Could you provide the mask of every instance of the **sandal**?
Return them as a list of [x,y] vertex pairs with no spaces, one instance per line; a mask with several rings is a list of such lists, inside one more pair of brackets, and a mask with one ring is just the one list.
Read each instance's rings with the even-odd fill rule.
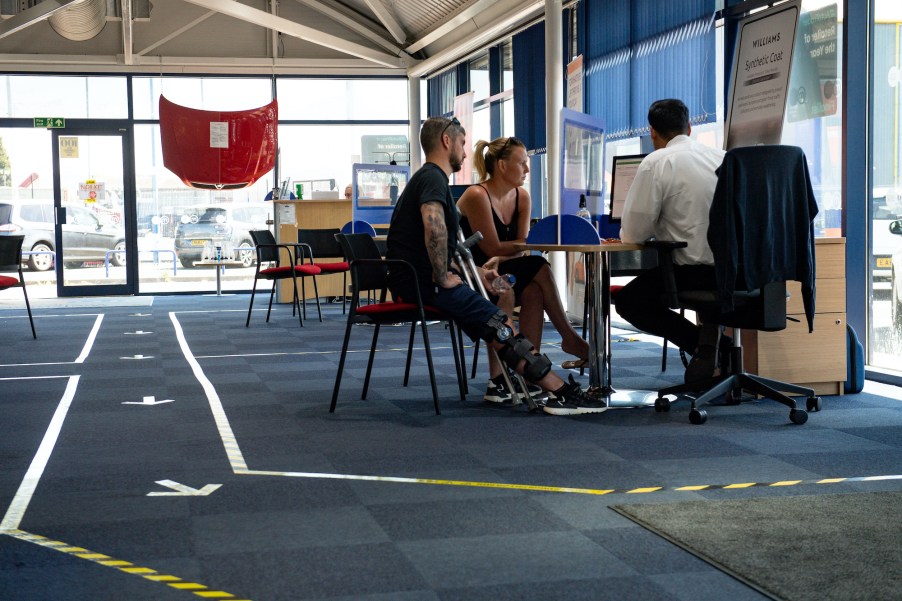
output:
[[588,366],[588,359],[578,359],[574,360],[569,360],[562,362],[561,367],[563,369],[581,369]]

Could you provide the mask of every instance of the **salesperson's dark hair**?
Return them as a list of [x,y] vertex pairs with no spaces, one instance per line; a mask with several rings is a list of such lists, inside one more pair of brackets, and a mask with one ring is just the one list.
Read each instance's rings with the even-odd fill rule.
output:
[[681,101],[677,99],[662,99],[652,103],[649,109],[648,116],[649,125],[662,137],[669,140],[677,135],[689,133],[689,112],[687,106]]

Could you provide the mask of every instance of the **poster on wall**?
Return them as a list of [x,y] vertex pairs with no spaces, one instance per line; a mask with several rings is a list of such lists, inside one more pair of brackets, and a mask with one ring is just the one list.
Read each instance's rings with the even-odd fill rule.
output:
[[725,144],[726,149],[759,144],[780,144],[792,64],[793,50],[800,11],[800,0],[792,0],[768,10],[753,15],[740,22],[733,65],[726,123]]
[[835,114],[837,110],[838,97],[838,7],[836,3],[808,12],[803,12],[800,16],[794,54],[787,109],[787,120],[791,122],[807,120]]

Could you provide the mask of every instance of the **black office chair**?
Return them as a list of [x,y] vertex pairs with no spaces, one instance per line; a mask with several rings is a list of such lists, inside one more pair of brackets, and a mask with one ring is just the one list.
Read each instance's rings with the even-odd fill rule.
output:
[[[453,351],[461,400],[465,399],[465,376],[458,352],[452,320],[441,310],[423,304],[418,291],[414,299],[388,300],[388,270],[407,269],[416,277],[416,272],[408,261],[383,259],[370,234],[336,234],[337,238],[350,262],[353,291],[331,403],[329,411],[335,412],[352,326],[360,324],[373,325],[373,334],[361,399],[366,399],[381,325],[411,323],[412,333],[419,324],[422,333],[436,415],[441,414],[426,321],[442,321],[448,323],[451,334]],[[404,385],[408,384],[413,337],[408,348]],[[373,292],[378,300],[367,304],[360,304],[360,294]]]
[[[809,417],[786,393],[806,396],[807,411],[820,411],[821,401],[810,388],[769,379],[743,371],[740,329],[775,331],[786,329],[786,280],[800,280],[809,327],[813,329],[815,277],[813,220],[817,213],[817,207],[811,187],[804,153],[799,148],[790,146],[756,146],[730,150],[724,158],[709,216],[708,240],[714,255],[718,290],[678,290],[673,275],[672,242],[655,240],[649,244],[659,250],[659,260],[668,282],[668,301],[672,308],[695,310],[704,322],[734,328],[728,372],[702,382],[674,386],[660,390],[655,403],[655,411],[669,411],[671,402],[665,395],[680,395],[687,392],[706,391],[691,400],[690,423],[703,424],[708,414],[697,407],[725,397],[727,404],[736,404],[762,396],[790,407],[790,422],[803,425]],[[743,398],[742,390],[753,393],[753,397]]]
[[[249,326],[258,280],[262,279],[272,281],[272,286],[266,319],[269,322],[277,280],[291,279],[293,287],[292,314],[297,311],[301,327],[306,316],[306,298],[305,278],[314,276],[322,272],[316,265],[303,264],[303,256],[295,253],[303,253],[304,245],[294,244],[278,244],[270,230],[254,230],[249,232],[255,244],[257,257],[256,267],[246,323],[246,327]],[[299,297],[297,282],[300,277],[302,282],[302,292]],[[317,294],[317,305],[320,321],[323,320]],[[283,252],[287,257],[287,261],[282,261]],[[315,279],[313,284],[316,291]]]
[[[36,333],[32,314],[28,297],[21,263],[22,259],[22,247],[24,240],[24,235],[0,235],[0,290],[21,286],[33,336],[36,340]],[[16,273],[17,277],[1,275],[5,272]]]
[[[347,274],[350,270],[348,260],[338,261],[324,261],[325,257],[331,259],[343,256],[343,251],[335,235],[340,232],[339,228],[326,228],[324,229],[298,229],[298,243],[305,244],[309,252],[309,264],[315,265],[321,270],[322,274],[330,274],[341,273],[343,277],[342,292],[342,301],[343,315],[346,311],[347,299]],[[313,276],[315,282],[317,276]]]

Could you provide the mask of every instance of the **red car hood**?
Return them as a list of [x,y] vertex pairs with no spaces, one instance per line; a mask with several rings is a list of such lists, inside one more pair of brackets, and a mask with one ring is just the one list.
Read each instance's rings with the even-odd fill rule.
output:
[[159,111],[164,165],[190,187],[205,189],[237,189],[249,186],[274,168],[277,148],[277,100],[261,107],[245,111],[210,111],[193,109],[174,104],[161,95],[159,103]]

